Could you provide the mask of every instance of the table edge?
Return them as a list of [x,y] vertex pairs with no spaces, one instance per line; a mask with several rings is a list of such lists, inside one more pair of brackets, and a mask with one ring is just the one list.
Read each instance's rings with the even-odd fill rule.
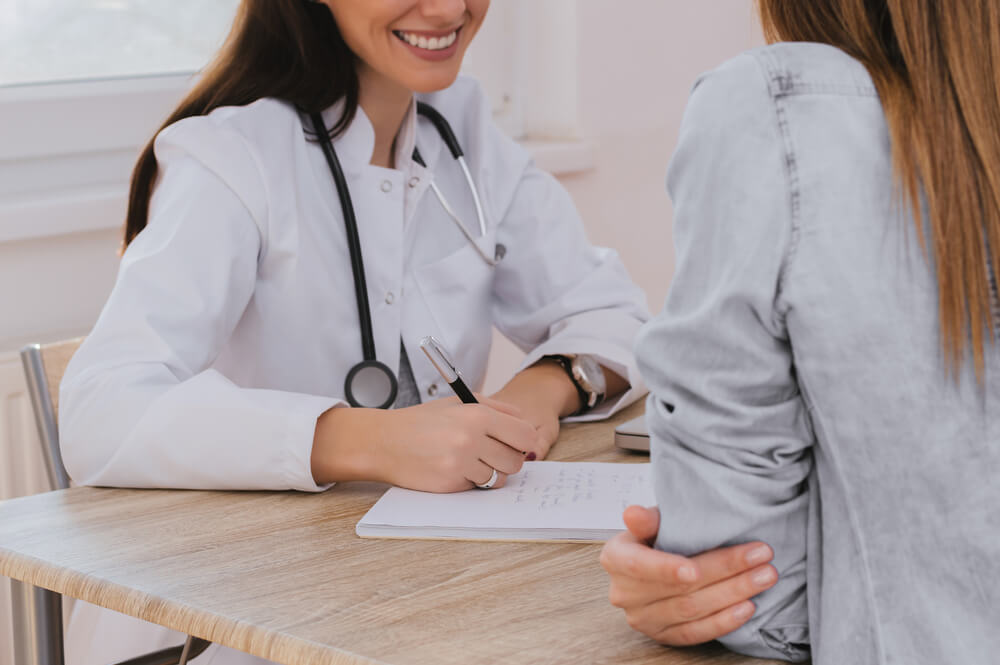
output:
[[[320,644],[279,631],[266,629],[219,614],[202,610],[93,575],[77,572],[54,565],[41,559],[11,551],[0,545],[0,575],[155,624],[249,654],[289,665],[320,663],[324,665],[389,665],[383,662],[330,645]],[[297,654],[293,661],[280,661],[283,652]],[[264,643],[265,649],[253,649],[254,643]],[[149,609],[150,604],[158,605],[158,609]],[[232,635],[240,635],[242,639],[233,639]]]

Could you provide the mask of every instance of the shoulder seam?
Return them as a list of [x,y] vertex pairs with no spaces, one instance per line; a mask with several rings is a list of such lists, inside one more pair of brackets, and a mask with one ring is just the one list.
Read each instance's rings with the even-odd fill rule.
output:
[[767,72],[767,84],[772,96],[776,99],[784,97],[811,95],[841,95],[865,97],[878,97],[878,93],[873,84],[856,81],[852,83],[842,82],[805,82],[802,78],[781,65],[780,61],[768,47],[753,50],[749,52],[760,62]]
[[761,57],[753,57],[765,80],[771,100],[779,134],[781,138],[784,167],[788,192],[788,203],[790,230],[790,237],[779,268],[774,304],[774,311],[777,318],[774,324],[782,324],[776,327],[782,328],[788,304],[782,305],[782,295],[785,289],[785,280],[791,264],[797,255],[800,233],[800,202],[799,173],[786,112],[781,95],[775,94],[774,85],[784,85],[782,75],[770,67],[770,63]]
[[227,123],[219,121],[207,115],[202,117],[211,122],[211,131],[224,132],[234,137],[252,163],[254,172],[254,179],[257,185],[263,193],[263,210],[255,211],[241,193],[234,187],[232,182],[215,168],[198,157],[197,153],[184,150],[187,154],[209,172],[213,174],[240,202],[253,221],[258,234],[260,252],[258,262],[262,257],[266,242],[270,199],[264,178],[259,157],[252,148],[250,143],[240,131]]
[[[257,221],[256,225],[260,234],[258,264],[263,257],[267,244],[271,199],[266,180],[262,175],[264,173],[259,156],[243,133],[234,128],[227,128],[235,134],[252,161],[256,178],[263,193],[264,209],[260,211],[263,218]],[[254,216],[252,210],[250,216]]]

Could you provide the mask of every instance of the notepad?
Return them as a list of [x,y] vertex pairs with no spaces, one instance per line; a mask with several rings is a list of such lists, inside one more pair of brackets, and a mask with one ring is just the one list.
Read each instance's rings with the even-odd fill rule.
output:
[[475,489],[453,494],[436,494],[397,488],[390,488],[356,525],[356,535],[368,538],[491,540],[578,542],[603,542],[624,529],[622,511],[630,504],[654,505],[649,464],[542,462],[525,462],[521,471],[509,477],[504,487],[490,490]]

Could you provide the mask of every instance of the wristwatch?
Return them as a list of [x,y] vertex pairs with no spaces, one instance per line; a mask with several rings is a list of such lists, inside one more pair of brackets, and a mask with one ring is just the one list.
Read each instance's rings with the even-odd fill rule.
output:
[[606,394],[606,383],[602,367],[592,355],[550,355],[543,357],[558,363],[566,372],[573,383],[580,397],[581,408],[571,415],[579,415],[594,408],[603,402]]

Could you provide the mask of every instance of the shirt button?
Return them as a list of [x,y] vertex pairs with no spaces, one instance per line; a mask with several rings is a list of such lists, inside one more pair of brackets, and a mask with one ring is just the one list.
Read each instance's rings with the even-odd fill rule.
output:
[[429,396],[433,397],[437,394],[438,390],[438,387],[436,383],[435,384],[431,384],[428,388],[427,392]]
[[383,180],[381,184],[381,190],[386,193],[389,193],[392,189],[392,183],[388,180]]
[[417,187],[420,181],[420,177],[413,177],[408,181],[408,186],[412,189]]
[[390,291],[385,294],[385,303],[389,305],[393,304],[393,303],[395,299],[395,294],[391,291]]

